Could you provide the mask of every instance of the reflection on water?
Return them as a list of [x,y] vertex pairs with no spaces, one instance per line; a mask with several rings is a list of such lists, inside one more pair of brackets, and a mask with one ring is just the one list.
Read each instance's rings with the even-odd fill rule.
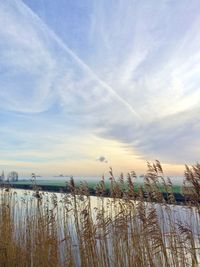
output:
[[[166,249],[169,261],[173,261],[175,256],[179,258],[182,252],[187,252],[187,262],[190,263],[192,258],[188,251],[194,249],[192,242],[193,240],[196,248],[196,257],[199,257],[199,235],[200,231],[199,216],[197,209],[193,207],[147,203],[139,201],[132,201],[125,199],[117,199],[58,193],[41,192],[36,196],[34,191],[16,190],[10,190],[8,193],[1,189],[1,195],[0,202],[1,206],[6,205],[10,207],[10,214],[13,221],[15,239],[19,243],[21,239],[26,240],[27,231],[31,234],[38,231],[38,227],[43,227],[45,233],[57,239],[61,263],[64,265],[70,256],[65,253],[70,250],[75,266],[81,266],[84,256],[90,257],[95,255],[100,258],[103,254],[107,253],[110,266],[116,266],[109,261],[115,262],[120,252],[125,267],[128,260],[128,253],[133,253],[136,243],[141,247],[145,245],[143,253],[150,245],[151,255],[158,264],[159,260],[166,261],[163,246]],[[156,250],[162,257],[156,257]],[[174,247],[177,250],[175,255],[173,251]],[[177,247],[184,244],[181,249]],[[189,233],[194,240],[189,237]]]

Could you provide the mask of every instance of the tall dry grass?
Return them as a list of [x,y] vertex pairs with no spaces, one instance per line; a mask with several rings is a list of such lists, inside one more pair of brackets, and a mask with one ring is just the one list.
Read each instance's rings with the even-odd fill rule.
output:
[[[122,175],[116,180],[111,168],[110,173],[110,198],[105,198],[106,188],[104,177],[96,186],[96,197],[90,197],[87,183],[82,183],[80,187],[76,186],[73,179],[68,183],[71,194],[51,194],[44,192],[37,192],[35,186],[35,191],[29,192],[17,193],[12,189],[0,188],[0,267],[47,267],[66,266],[71,267],[75,266],[92,267],[121,267],[125,266],[134,267],[164,267],[172,266],[177,267],[198,266],[200,253],[199,205],[200,195],[200,164],[190,167],[186,166],[185,179],[182,192],[185,197],[184,205],[177,205],[170,179],[165,179],[161,164],[157,161],[152,164],[148,163],[148,168],[145,178],[144,187],[136,188],[135,181],[136,175],[133,171],[126,178]],[[161,186],[167,193],[167,198],[162,197]]]

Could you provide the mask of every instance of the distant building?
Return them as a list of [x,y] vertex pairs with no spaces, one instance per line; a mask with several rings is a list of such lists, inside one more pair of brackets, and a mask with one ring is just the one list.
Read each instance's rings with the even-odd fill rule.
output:
[[0,182],[3,182],[5,179],[4,171],[2,171],[2,173],[0,177]]
[[18,173],[14,171],[13,171],[9,173],[7,177],[7,180],[11,182],[15,182],[18,181]]

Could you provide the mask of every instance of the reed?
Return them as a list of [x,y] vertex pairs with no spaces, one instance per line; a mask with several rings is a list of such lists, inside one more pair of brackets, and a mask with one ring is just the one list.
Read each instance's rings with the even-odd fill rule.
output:
[[[176,267],[197,266],[200,262],[200,241],[199,216],[200,208],[199,204],[200,198],[200,165],[186,166],[185,173],[185,179],[182,189],[182,193],[186,201],[181,205],[177,205],[173,190],[173,185],[169,178],[165,178],[160,162],[156,160],[154,164],[148,163],[144,186],[136,189],[135,183],[136,175],[134,171],[125,177],[122,175],[117,179],[110,169],[110,197],[106,197],[106,188],[104,176],[95,187],[97,197],[90,197],[88,186],[84,181],[78,188],[72,178],[68,184],[71,194],[55,194],[38,191],[35,184],[36,191],[19,191],[1,187],[0,192],[0,267],[50,267],[65,266],[72,267],[76,266],[91,267],[121,267],[125,266],[132,267],[167,267],[172,266]],[[167,199],[162,196],[163,189],[167,194]]]

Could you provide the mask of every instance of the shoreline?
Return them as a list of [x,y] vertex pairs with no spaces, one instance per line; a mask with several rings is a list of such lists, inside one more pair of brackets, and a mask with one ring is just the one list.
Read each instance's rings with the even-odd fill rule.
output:
[[[7,188],[17,189],[32,190],[45,191],[55,193],[71,193],[70,189],[66,186],[62,185],[55,185],[49,184],[51,185],[45,184],[38,184],[34,185],[29,183],[16,183],[18,182],[13,183],[9,183],[3,182],[5,183],[0,183],[0,187]],[[190,200],[190,194],[185,195],[180,192],[173,192],[174,198],[177,203],[169,203],[169,193],[167,192],[161,192],[163,197],[167,202],[169,204],[176,204],[183,205],[188,201]],[[96,191],[94,187],[88,184],[88,189],[90,197],[91,196],[97,196]],[[109,188],[106,188],[102,196],[103,197],[111,197],[111,192]],[[148,193],[144,191],[143,196],[145,201],[148,201]],[[155,202],[159,202],[157,199]],[[137,200],[137,197],[134,199]],[[79,186],[76,187],[79,188]]]

